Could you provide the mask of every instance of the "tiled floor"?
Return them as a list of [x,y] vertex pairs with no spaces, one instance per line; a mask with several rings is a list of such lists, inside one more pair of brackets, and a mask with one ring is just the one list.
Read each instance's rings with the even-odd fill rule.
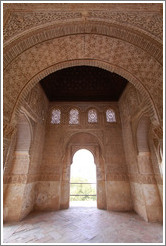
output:
[[149,223],[145,221],[133,212],[129,213],[115,212],[100,210],[94,207],[79,207],[73,206],[66,210],[62,210],[54,212],[48,212],[32,213],[21,222],[17,223],[4,224],[4,243],[75,243],[137,243],[162,243],[162,225],[159,223]]

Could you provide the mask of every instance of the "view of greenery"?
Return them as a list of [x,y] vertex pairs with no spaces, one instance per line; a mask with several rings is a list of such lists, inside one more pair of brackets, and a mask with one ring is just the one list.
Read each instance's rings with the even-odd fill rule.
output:
[[82,183],[84,184],[70,184],[70,195],[95,195],[95,196],[72,196],[70,197],[70,201],[96,201],[96,189],[96,184],[85,184],[85,183],[89,183],[88,180],[80,177],[73,177],[75,178],[71,178],[71,183]]

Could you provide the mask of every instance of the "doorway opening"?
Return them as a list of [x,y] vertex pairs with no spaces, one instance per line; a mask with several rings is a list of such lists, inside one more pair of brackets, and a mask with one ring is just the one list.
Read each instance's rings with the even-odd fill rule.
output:
[[94,162],[94,157],[92,153],[88,150],[84,149],[81,149],[76,152],[73,157],[73,162],[71,166],[70,177],[70,206],[80,206],[97,207],[97,201],[96,180],[96,166]]

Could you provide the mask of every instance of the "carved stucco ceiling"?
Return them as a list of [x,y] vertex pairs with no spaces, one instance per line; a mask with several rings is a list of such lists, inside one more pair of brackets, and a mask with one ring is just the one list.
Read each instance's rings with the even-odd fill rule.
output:
[[50,102],[51,101],[118,101],[120,97],[128,82],[128,81],[119,75],[107,71],[96,67],[86,66],[78,66],[74,67],[71,67],[60,70],[53,73],[49,75],[40,81],[40,83],[44,90]]

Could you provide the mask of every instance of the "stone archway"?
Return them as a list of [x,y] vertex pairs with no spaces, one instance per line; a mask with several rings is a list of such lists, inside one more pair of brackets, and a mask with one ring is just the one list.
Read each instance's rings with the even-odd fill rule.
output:
[[145,87],[137,78],[128,71],[122,67],[118,66],[114,64],[107,63],[100,60],[78,59],[80,60],[72,60],[59,63],[51,66],[40,72],[33,77],[20,93],[17,100],[16,104],[15,104],[11,118],[11,122],[15,120],[15,118],[18,113],[22,103],[24,99],[30,91],[39,81],[41,79],[52,73],[61,69],[69,67],[86,65],[87,66],[95,66],[106,70],[112,72],[114,72],[122,76],[127,79],[130,83],[134,85],[135,87],[140,93],[144,98],[147,105],[147,109],[151,118],[151,119],[154,123],[154,125],[159,125],[160,121],[160,117],[158,113],[158,111],[155,105],[154,101]]
[[[76,65],[80,63],[87,65],[94,65],[106,69],[109,71],[113,71],[123,76],[132,83],[143,93],[148,105],[152,104],[154,106],[149,106],[152,112],[155,116],[157,123],[161,117],[162,119],[162,100],[161,96],[162,92],[162,88],[159,86],[162,80],[162,65],[142,49],[128,42],[112,37],[96,34],[75,34],[52,39],[38,44],[26,50],[13,60],[4,71],[4,99],[8,98],[10,94],[10,99],[4,101],[4,122],[7,123],[11,122],[12,116],[15,112],[15,108],[18,103],[22,103],[23,100],[32,87],[48,74],[61,68]],[[147,62],[150,61],[150,66],[147,67]],[[150,87],[151,83],[153,83],[154,87]],[[154,111],[157,111],[157,116],[155,115]],[[161,99],[156,101],[156,97]],[[63,48],[61,47],[65,47],[65,53]],[[84,46],[86,50],[82,50]],[[156,95],[157,92],[160,96]],[[153,69],[153,75],[151,72]]]
[[62,209],[67,208],[69,207],[70,187],[70,165],[72,164],[72,160],[74,155],[78,150],[82,149],[86,149],[90,151],[93,154],[96,166],[97,176],[97,207],[100,209],[106,209],[106,200],[105,179],[105,173],[104,160],[102,156],[102,150],[99,142],[97,138],[93,135],[89,133],[83,132],[79,133],[77,133],[72,136],[68,142],[66,146],[66,152],[64,157],[62,174],[61,187],[61,201],[60,208]]
[[[30,48],[39,43],[56,38],[62,37],[70,35],[81,34],[96,34],[108,36],[117,38],[127,42],[130,40],[131,43],[143,49],[151,55],[158,61],[162,64],[162,37],[157,38],[149,32],[137,27],[133,25],[129,25],[125,22],[123,23],[118,20],[119,19],[113,20],[108,19],[106,22],[106,16],[104,16],[105,22],[101,22],[100,15],[95,22],[91,20],[85,23],[85,19],[77,21],[73,20],[72,22],[69,20],[63,25],[55,22],[50,24],[48,21],[47,25],[41,25],[37,30],[33,30],[30,24],[28,27],[29,31],[24,33],[24,32],[17,34],[16,29],[12,34],[11,30],[5,30],[5,45],[4,50],[5,54],[4,59],[4,67],[6,68],[15,58],[26,50]],[[16,34],[15,39],[6,38],[7,31],[9,35]],[[160,23],[156,21],[159,28]],[[160,26],[160,36],[162,31]],[[17,52],[13,51],[17,50]]]

